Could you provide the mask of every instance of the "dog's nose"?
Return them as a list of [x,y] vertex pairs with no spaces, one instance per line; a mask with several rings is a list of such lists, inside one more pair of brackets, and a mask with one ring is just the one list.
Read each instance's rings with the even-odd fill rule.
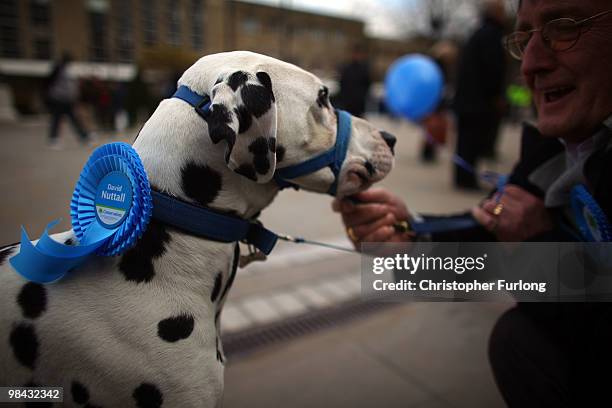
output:
[[394,148],[396,141],[396,137],[387,132],[383,131],[380,131],[381,135],[386,144],[388,145],[391,150],[392,153],[394,153]]

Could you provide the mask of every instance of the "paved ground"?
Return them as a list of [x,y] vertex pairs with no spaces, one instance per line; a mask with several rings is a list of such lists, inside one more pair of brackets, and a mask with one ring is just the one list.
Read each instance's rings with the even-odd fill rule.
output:
[[[248,356],[228,361],[224,407],[261,406],[308,406],[317,405],[339,407],[375,405],[413,407],[502,407],[486,361],[486,341],[494,320],[509,304],[423,304],[398,305],[362,319],[266,348]],[[280,243],[268,261],[240,270],[222,319],[224,332],[232,333],[326,308],[355,299],[360,293],[359,256],[310,246]],[[13,124],[0,124],[0,188],[4,192],[0,207],[0,245],[18,241],[19,228],[22,223],[33,237],[38,236],[47,222],[62,216],[64,229],[69,227],[68,203],[78,175],[92,148],[79,145],[69,129],[63,131],[64,150],[56,151],[47,150],[44,141],[46,130],[44,119],[36,118]],[[459,193],[451,188],[450,153],[443,152],[437,165],[423,165],[418,161],[419,131],[409,124],[373,117],[375,122],[398,137],[396,168],[382,184],[403,196],[413,211],[433,213],[465,209],[477,202],[483,195]],[[275,231],[348,246],[338,216],[330,211],[330,197],[286,190],[262,215],[263,224]],[[518,134],[515,128],[505,127],[500,146],[500,159],[495,163],[485,163],[489,170],[508,171],[517,156]],[[131,141],[133,134],[128,132],[117,140]],[[111,134],[101,134],[101,142],[113,140]]]

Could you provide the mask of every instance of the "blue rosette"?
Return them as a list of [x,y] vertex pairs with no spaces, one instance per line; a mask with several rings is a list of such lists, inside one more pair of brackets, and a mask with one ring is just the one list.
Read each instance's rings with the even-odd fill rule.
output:
[[[132,247],[146,229],[152,212],[152,202],[149,182],[140,158],[131,146],[125,143],[118,142],[105,145],[97,149],[88,160],[76,185],[70,205],[72,225],[79,242],[86,245],[100,235],[105,235],[105,229],[114,231],[107,241],[97,251],[98,255],[115,256]],[[113,174],[126,177],[129,183],[123,181],[125,186],[130,186],[132,198],[129,207],[117,222],[109,223],[99,217],[99,196],[100,184],[105,178]]]
[[592,196],[584,185],[580,184],[572,188],[571,195],[571,207],[576,224],[583,238],[589,242],[608,242],[612,241],[612,229],[604,212]]
[[20,252],[11,258],[10,262],[17,272],[27,279],[35,282],[44,283],[54,282],[79,265],[92,255],[115,256],[132,247],[145,231],[152,214],[152,202],[150,186],[142,162],[133,148],[125,143],[112,143],[97,148],[90,157],[81,173],[73,194],[70,206],[72,226],[78,240],[78,246],[69,246],[56,242],[47,233],[57,222],[49,224],[36,244],[33,245],[23,227]]

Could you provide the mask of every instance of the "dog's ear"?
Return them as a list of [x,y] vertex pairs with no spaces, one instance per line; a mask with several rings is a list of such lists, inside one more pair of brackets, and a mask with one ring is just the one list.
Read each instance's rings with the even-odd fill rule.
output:
[[225,154],[225,162],[231,170],[259,183],[265,183],[272,179],[276,166],[276,150],[277,110],[270,76],[265,72],[252,73],[241,71],[237,71],[217,81],[211,91],[211,108],[205,116],[208,126],[209,135],[215,144],[223,140],[227,142],[227,148]]

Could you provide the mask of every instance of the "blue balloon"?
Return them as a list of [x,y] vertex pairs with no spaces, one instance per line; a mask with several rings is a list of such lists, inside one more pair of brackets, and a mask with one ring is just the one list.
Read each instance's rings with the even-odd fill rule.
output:
[[441,97],[443,89],[443,75],[438,65],[429,57],[419,54],[410,54],[395,61],[388,70],[385,79],[385,88],[386,102],[389,108],[394,114],[402,116],[414,121],[420,120],[436,109]]

